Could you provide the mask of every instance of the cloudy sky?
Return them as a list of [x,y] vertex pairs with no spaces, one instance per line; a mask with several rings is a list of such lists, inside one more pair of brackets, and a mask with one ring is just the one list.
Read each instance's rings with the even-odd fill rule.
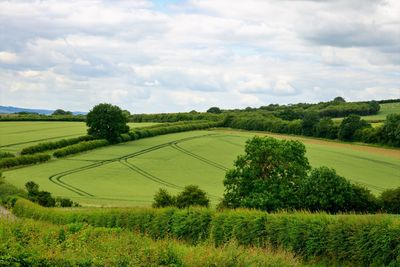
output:
[[328,100],[339,95],[349,100],[400,98],[400,0],[332,0],[328,1],[272,0],[152,0],[111,1],[91,0],[43,1],[0,1],[0,105],[10,105],[22,107],[88,111],[95,103],[106,102],[116,104],[135,113],[148,113],[198,110],[203,111],[212,106],[227,108],[257,107],[274,103],[318,102]]

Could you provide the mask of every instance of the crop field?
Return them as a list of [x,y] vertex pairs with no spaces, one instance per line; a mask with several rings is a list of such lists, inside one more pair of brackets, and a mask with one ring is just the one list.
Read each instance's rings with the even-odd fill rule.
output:
[[[208,193],[213,204],[216,204],[223,193],[223,180],[226,170],[232,167],[235,158],[244,152],[244,145],[247,139],[255,135],[266,135],[261,133],[221,129],[216,130],[184,132],[143,139],[98,149],[62,159],[52,160],[48,163],[10,170],[4,172],[6,179],[19,187],[23,187],[26,182],[32,180],[38,183],[42,189],[52,192],[57,196],[68,197],[85,205],[140,206],[147,206],[151,204],[155,192],[161,187],[165,188],[175,194],[185,186],[191,184],[195,184]],[[353,181],[369,187],[374,193],[378,193],[385,189],[400,186],[400,150],[348,144],[320,140],[309,138],[270,134],[275,137],[297,139],[305,143],[310,164],[315,167],[323,165],[337,169],[338,173]],[[64,132],[69,135],[70,131],[64,128]]]
[[[85,135],[87,130],[86,124],[82,122],[62,122],[40,121],[19,121],[15,122],[0,122],[0,149],[5,151],[16,152],[27,146],[46,141],[53,141],[65,138],[70,138]],[[156,123],[129,123],[129,127],[135,127],[139,125],[143,127],[155,124]]]

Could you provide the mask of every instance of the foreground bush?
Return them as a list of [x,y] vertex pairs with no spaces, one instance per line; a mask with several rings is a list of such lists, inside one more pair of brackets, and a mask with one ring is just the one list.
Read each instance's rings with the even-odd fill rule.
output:
[[95,139],[91,136],[81,136],[79,137],[66,139],[62,139],[57,141],[52,141],[40,143],[32,146],[27,147],[22,149],[21,152],[22,155],[29,154],[33,154],[49,150],[57,149],[72,145],[84,141],[89,141]]
[[247,249],[231,243],[219,248],[209,245],[188,246],[174,240],[166,240],[154,241],[146,237],[125,230],[117,229],[96,228],[82,224],[71,224],[64,226],[57,226],[47,223],[34,222],[29,220],[17,221],[11,223],[0,219],[0,229],[2,229],[0,236],[0,265],[5,266],[200,266],[301,266],[300,262],[289,253],[279,252],[272,252],[268,250],[255,248]]
[[400,258],[400,219],[394,216],[386,215],[338,215],[295,213],[285,213],[269,214],[264,212],[243,210],[216,212],[205,209],[189,209],[181,210],[173,208],[159,209],[120,208],[76,209],[67,210],[43,208],[26,200],[18,200],[13,209],[13,213],[18,216],[37,219],[62,224],[84,222],[94,226],[119,227],[133,230],[140,233],[146,234],[156,239],[171,237],[195,244],[204,241],[211,242],[218,246],[222,246],[228,242],[234,241],[241,245],[248,246],[281,248],[288,249],[304,259],[312,261],[322,261],[332,265],[375,266],[390,265],[395,267]]
[[90,150],[97,148],[106,146],[110,144],[107,140],[101,139],[99,140],[95,140],[82,142],[77,144],[68,146],[54,151],[53,156],[57,157],[58,158],[67,156],[73,154]]
[[8,168],[23,165],[33,164],[40,163],[50,160],[51,156],[47,154],[37,154],[33,155],[25,155],[14,157],[0,159],[0,168]]

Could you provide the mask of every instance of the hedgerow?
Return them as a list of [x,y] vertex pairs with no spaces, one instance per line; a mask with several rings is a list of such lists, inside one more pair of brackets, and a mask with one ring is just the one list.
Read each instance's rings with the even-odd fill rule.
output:
[[32,146],[26,147],[21,150],[21,155],[28,154],[33,154],[49,150],[57,149],[72,145],[84,141],[89,141],[95,139],[91,136],[87,135],[88,136],[82,136],[74,138],[64,139],[59,140],[40,143]]
[[15,157],[15,155],[13,153],[5,151],[0,151],[0,159],[5,158]]
[[0,159],[0,168],[8,168],[23,165],[33,164],[40,163],[50,160],[51,156],[47,154],[36,154],[34,155],[23,155],[15,157],[7,158]]
[[81,223],[62,226],[28,220],[20,220],[10,223],[0,219],[1,234],[0,239],[0,266],[7,266],[298,266],[302,264],[290,253],[280,252],[273,252],[269,250],[252,248],[251,249],[240,247],[233,242],[221,248],[216,248],[209,244],[189,246],[178,241],[169,239],[155,241],[149,238],[130,231],[118,229],[95,228]]
[[372,265],[376,266],[387,265],[396,266],[400,257],[400,219],[394,216],[386,215],[331,215],[320,213],[313,214],[307,213],[281,213],[271,214],[259,211],[241,210],[233,210],[218,212],[207,209],[194,208],[180,210],[175,208],[157,209],[123,208],[79,209],[64,210],[43,208],[28,201],[20,199],[16,203],[13,209],[13,213],[18,216],[63,224],[84,222],[94,226],[126,228],[158,239],[170,237],[179,239],[194,244],[204,241],[212,242],[217,246],[222,246],[228,242],[234,241],[241,245],[248,246],[282,248],[287,249],[307,260],[321,260],[330,264],[340,265],[347,264],[367,266]]
[[54,151],[53,156],[58,157],[56,158],[64,157],[68,155],[75,154],[81,152],[91,150],[100,147],[106,146],[110,144],[107,140],[103,139],[98,140],[86,141],[72,145],[62,148],[58,149]]

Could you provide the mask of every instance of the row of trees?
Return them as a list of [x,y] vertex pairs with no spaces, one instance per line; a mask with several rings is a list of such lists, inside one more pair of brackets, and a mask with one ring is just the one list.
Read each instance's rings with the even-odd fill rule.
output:
[[339,176],[334,170],[326,167],[312,169],[305,155],[305,146],[298,141],[289,140],[279,140],[268,137],[255,137],[246,143],[245,154],[238,157],[234,164],[235,168],[228,171],[224,180],[225,192],[221,207],[234,208],[254,208],[268,211],[287,210],[296,210],[325,211],[330,213],[345,212],[355,212],[370,213],[380,211],[391,213],[400,213],[400,188],[383,192],[378,200],[368,189],[351,183],[343,177]]

